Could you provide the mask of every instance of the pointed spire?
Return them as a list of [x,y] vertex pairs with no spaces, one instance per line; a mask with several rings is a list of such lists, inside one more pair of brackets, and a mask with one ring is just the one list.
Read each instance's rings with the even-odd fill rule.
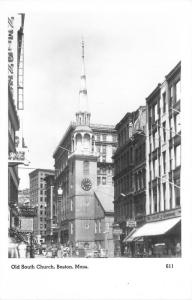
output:
[[79,109],[81,112],[86,111],[88,112],[88,101],[87,94],[86,81],[85,68],[85,64],[84,57],[85,59],[84,53],[84,49],[85,47],[83,37],[82,39],[82,71],[80,79],[81,77],[81,82],[79,94]]

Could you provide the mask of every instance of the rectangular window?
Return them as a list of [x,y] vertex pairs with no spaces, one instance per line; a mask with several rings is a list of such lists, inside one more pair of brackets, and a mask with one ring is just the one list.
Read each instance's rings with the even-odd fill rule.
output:
[[163,200],[164,206],[164,210],[166,210],[166,183],[163,183]]
[[171,86],[170,91],[170,101],[169,102],[171,108],[173,104],[173,86]]
[[157,212],[157,187],[154,187],[153,190],[153,198],[154,208],[154,212]]
[[106,177],[102,177],[102,184],[105,185],[106,185]]
[[176,206],[180,206],[180,179],[176,179],[174,182],[174,186],[175,196],[175,200]]
[[98,224],[98,232],[101,233],[101,221],[99,219]]
[[102,155],[102,162],[106,162],[106,155]]
[[117,141],[117,136],[116,135],[112,135],[112,139],[114,143],[115,142]]
[[97,233],[97,222],[95,220],[95,233]]
[[181,98],[181,81],[179,80],[176,84],[176,102],[180,100]]
[[70,227],[71,234],[73,234],[73,223],[71,221],[70,225],[71,229]]
[[106,175],[106,168],[102,168],[102,174]]
[[163,135],[163,141],[166,142],[166,122],[164,122],[162,123]]
[[169,197],[170,201],[170,210],[172,207],[172,193],[173,195],[172,191],[172,187],[173,189],[171,182],[169,185],[169,189],[170,199]]
[[164,92],[162,96],[163,98],[163,113],[167,112],[166,111],[166,92]]
[[175,167],[177,167],[181,165],[181,145],[178,145],[175,149]]
[[156,158],[154,161],[153,159],[153,179],[156,179],[154,178],[158,176],[158,162]]
[[106,136],[107,138],[106,134],[103,134],[102,137],[103,141],[106,141]]
[[101,183],[101,177],[99,175],[97,178],[97,185],[100,185]]
[[178,115],[175,115],[174,120],[175,133],[177,133],[181,131],[181,125],[180,118],[180,114],[176,114]]
[[158,104],[154,105],[154,121],[157,121],[158,117],[158,109],[157,105]]
[[165,151],[161,154],[163,154],[163,174],[167,173],[166,172],[166,151]]
[[149,186],[149,214],[153,213],[152,212],[151,209],[152,195],[151,188],[150,187],[150,183]]
[[96,146],[96,150],[99,155],[100,152],[100,146]]
[[70,206],[71,211],[73,211],[73,199],[71,199]]
[[103,145],[103,152],[102,150],[103,154],[106,154],[106,147],[107,146]]
[[96,140],[99,141],[100,141],[100,134],[96,134]]

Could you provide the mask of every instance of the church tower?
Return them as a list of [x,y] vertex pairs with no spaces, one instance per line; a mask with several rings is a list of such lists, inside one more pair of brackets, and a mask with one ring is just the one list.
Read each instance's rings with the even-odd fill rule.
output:
[[93,137],[94,135],[90,125],[90,119],[91,115],[89,111],[86,83],[84,47],[84,41],[82,41],[82,65],[81,82],[79,94],[79,106],[76,115],[76,127],[73,132],[72,137],[72,152],[69,156],[69,191],[68,202],[70,212],[69,217],[69,239],[72,245],[81,248],[94,248],[94,218],[95,214],[94,197],[94,191],[97,186],[97,156],[95,152],[94,141]]

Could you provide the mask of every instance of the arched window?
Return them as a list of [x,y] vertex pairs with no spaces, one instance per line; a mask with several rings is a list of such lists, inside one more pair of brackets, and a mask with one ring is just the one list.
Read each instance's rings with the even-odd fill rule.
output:
[[77,134],[76,137],[76,145],[77,149],[80,148],[81,148],[82,142],[82,138],[81,134]]
[[84,137],[84,147],[87,149],[91,148],[90,147],[90,135],[89,134],[85,134]]

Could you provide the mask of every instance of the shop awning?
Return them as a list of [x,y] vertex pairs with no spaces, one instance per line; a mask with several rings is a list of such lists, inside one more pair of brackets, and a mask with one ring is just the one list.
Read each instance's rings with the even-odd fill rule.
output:
[[150,236],[162,235],[167,233],[170,230],[177,224],[181,221],[181,218],[179,217],[175,218],[174,218],[161,221],[151,222],[145,224],[133,233],[130,237],[133,241],[134,240],[139,237]]
[[124,238],[123,242],[126,243],[128,242],[132,242],[134,238],[132,238],[134,232],[135,234],[136,230],[135,228]]

